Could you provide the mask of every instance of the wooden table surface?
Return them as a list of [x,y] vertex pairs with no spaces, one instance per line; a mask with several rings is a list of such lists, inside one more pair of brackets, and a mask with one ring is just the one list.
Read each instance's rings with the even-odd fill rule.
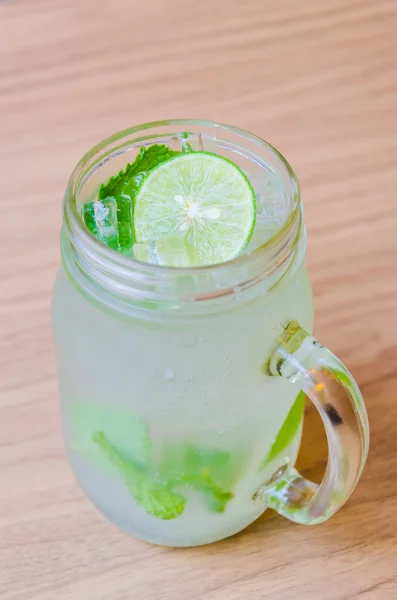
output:
[[[397,0],[150,0],[1,0],[0,5],[0,139],[1,198],[0,313],[1,322],[0,473],[0,599],[5,600],[231,600],[281,598],[285,600],[376,600],[397,598],[397,35]],[[114,132],[140,122],[173,117],[194,117],[228,122],[259,134],[281,150],[295,167],[302,185],[308,234],[308,263],[315,293],[316,335],[345,361],[359,381],[368,406],[372,432],[371,452],[362,480],[346,507],[328,523],[312,528],[295,525],[270,512],[233,539],[197,549],[173,550],[150,546],[124,536],[101,518],[79,491],[63,454],[49,313],[51,288],[59,260],[58,239],[61,222],[61,201],[68,177],[78,159],[95,143]],[[324,435],[314,412],[309,409],[299,466],[309,477],[321,478],[326,458]]]

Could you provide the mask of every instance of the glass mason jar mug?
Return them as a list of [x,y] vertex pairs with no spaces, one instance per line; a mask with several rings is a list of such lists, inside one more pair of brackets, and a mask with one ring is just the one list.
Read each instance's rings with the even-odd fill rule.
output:
[[[109,138],[89,152],[76,167],[66,191],[61,245],[63,265],[57,276],[53,297],[53,326],[67,455],[81,488],[102,513],[127,533],[147,541],[172,546],[189,546],[209,543],[229,536],[249,525],[269,506],[297,523],[312,524],[326,520],[345,503],[358,481],[366,459],[369,437],[366,409],[355,381],[338,359],[312,337],[312,292],[304,264],[305,236],[298,182],[288,163],[274,148],[252,134],[216,123],[185,120],[153,123],[136,127]],[[81,202],[94,198],[99,185],[134,159],[141,147],[161,143],[177,149],[188,133],[191,145],[231,158],[254,180],[258,202],[270,176],[276,174],[282,188],[277,200],[284,223],[270,239],[262,239],[257,248],[227,263],[197,268],[172,268],[143,263],[118,253],[101,244],[80,221]],[[321,486],[306,480],[294,468],[300,444],[305,394],[313,401],[323,420],[329,447],[328,465]]]

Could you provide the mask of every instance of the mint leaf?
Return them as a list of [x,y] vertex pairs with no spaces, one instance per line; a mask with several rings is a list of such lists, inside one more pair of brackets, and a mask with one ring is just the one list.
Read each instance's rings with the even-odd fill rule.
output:
[[150,464],[151,444],[147,425],[142,419],[131,411],[118,409],[91,403],[75,403],[70,406],[70,412],[71,448],[104,472],[110,474],[114,471],[98,445],[93,440],[93,434],[98,431],[103,432],[109,442],[118,449],[119,453],[139,465],[146,467]]
[[191,477],[186,478],[186,483],[189,483],[191,487],[203,493],[207,496],[207,503],[209,508],[215,512],[223,513],[229,500],[233,498],[233,493],[224,489],[212,478],[210,469],[205,469],[201,473]]
[[302,418],[304,409],[305,397],[304,392],[300,392],[297,396],[282,426],[279,431],[273,444],[266,458],[260,467],[263,467],[275,458],[291,443],[299,428]]
[[227,474],[227,470],[230,463],[230,453],[223,451],[202,451],[191,447],[186,449],[185,454],[185,463],[187,473],[185,477],[185,481],[198,491],[206,494],[208,507],[215,512],[221,513],[225,510],[227,502],[233,497],[233,493],[222,487],[219,482]]
[[[161,163],[180,154],[180,152],[171,150],[164,144],[155,144],[148,147],[141,147],[139,154],[132,164],[128,163],[125,169],[120,171],[117,175],[111,177],[106,184],[101,185],[98,194],[98,200],[83,205],[82,216],[86,225],[97,238],[110,247],[123,253],[128,253],[134,244],[133,211],[134,199],[143,180],[152,169]],[[111,225],[97,219],[98,207],[103,210],[98,213],[109,213],[112,218]],[[183,151],[187,151],[187,147],[183,147]]]
[[125,484],[136,503],[144,508],[148,514],[160,519],[167,520],[175,519],[183,513],[186,501],[182,496],[169,490],[166,486],[152,480],[150,470],[142,466],[136,464],[128,458],[122,455],[109,441],[103,432],[95,432],[91,438],[98,446],[111,464],[121,473]]
[[207,505],[211,511],[220,513],[224,511],[228,502],[233,496],[231,486],[237,478],[240,470],[240,463],[232,462],[230,454],[226,451],[208,450],[202,450],[190,445],[183,447],[176,445],[168,445],[163,452],[163,457],[159,469],[159,476],[163,481],[167,481],[169,486],[173,488],[186,486],[205,495]]
[[147,148],[141,147],[139,155],[132,164],[128,163],[124,171],[120,171],[118,175],[111,177],[107,183],[102,185],[99,190],[99,199],[103,199],[111,196],[126,195],[134,199],[140,184],[149,171],[162,162],[171,158],[179,154],[179,152],[171,150],[164,144],[160,145],[156,144]]
[[325,368],[327,369],[331,372],[333,376],[343,384],[349,389],[351,388],[351,378],[347,372],[344,372],[337,368],[333,367],[326,363]]
[[205,469],[209,469],[212,471],[216,471],[219,475],[226,468],[231,458],[229,453],[225,451],[213,450],[203,450],[190,446],[185,449],[185,464],[188,470],[192,472],[199,472]]
[[132,225],[132,202],[130,197],[125,195],[118,195],[114,196],[117,206],[118,235],[119,249],[124,252],[130,249],[134,243],[134,239]]
[[164,520],[171,520],[179,517],[184,511],[186,500],[180,495],[168,489],[163,485],[154,483],[144,479],[139,482],[129,474],[125,479],[125,483],[131,494],[134,498],[137,504],[143,507],[147,513],[157,518]]

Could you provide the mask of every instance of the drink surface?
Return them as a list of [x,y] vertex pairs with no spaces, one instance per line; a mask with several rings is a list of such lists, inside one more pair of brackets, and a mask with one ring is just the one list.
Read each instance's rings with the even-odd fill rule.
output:
[[261,246],[279,230],[286,216],[282,177],[270,169],[262,168],[254,175],[244,171],[231,159],[215,153],[214,140],[186,133],[179,136],[180,150],[172,149],[175,144],[154,144],[141,148],[134,161],[104,182],[91,200],[82,203],[80,210],[84,225],[105,245],[137,260],[165,266],[185,267],[218,264]]
[[[223,312],[173,317],[151,307],[144,319],[133,312],[124,315],[115,300],[113,307],[100,300],[106,294],[98,288],[95,302],[85,294],[68,269],[68,257],[64,256],[65,269],[58,274],[53,297],[53,319],[65,438],[69,460],[82,489],[103,514],[133,536],[164,545],[187,546],[208,543],[234,534],[258,517],[266,508],[252,497],[280,466],[293,467],[299,447],[304,401],[290,382],[265,376],[262,367],[285,323],[294,318],[310,332],[312,325],[312,304],[310,283],[301,256],[273,288],[241,302],[230,299]],[[209,252],[197,253],[197,238],[185,240],[190,227],[177,217],[178,235],[166,233],[145,238],[145,214],[149,188],[142,188],[142,182],[151,182],[140,170],[127,182],[119,175],[100,188],[94,198],[81,204],[81,217],[96,237],[112,249],[142,261],[173,266],[193,266],[207,262]],[[254,177],[232,165],[231,171],[245,190],[246,207],[233,213],[246,221],[233,248],[224,244],[228,260],[233,252],[248,253],[265,242],[281,228],[284,218],[282,182],[275,172],[265,170]],[[202,138],[182,139],[182,150],[163,149],[153,169],[187,156],[206,154]],[[234,208],[229,201],[211,207],[221,211]],[[211,228],[218,212],[210,212],[205,226]],[[139,225],[133,222],[135,207],[140,206]],[[149,150],[139,155],[147,164]],[[181,203],[173,198],[178,213]],[[199,210],[212,210],[208,205]],[[195,217],[198,209],[189,215]]]

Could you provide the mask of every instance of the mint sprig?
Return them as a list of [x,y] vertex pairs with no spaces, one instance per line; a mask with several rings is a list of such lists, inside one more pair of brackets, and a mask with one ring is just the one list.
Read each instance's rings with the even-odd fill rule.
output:
[[233,498],[232,488],[238,477],[240,466],[231,456],[228,452],[217,450],[205,450],[189,445],[169,444],[163,450],[163,456],[159,468],[159,477],[162,481],[166,481],[172,489],[186,487],[195,490],[203,496],[208,508],[214,512],[221,513],[225,511],[227,503]]
[[298,430],[302,420],[305,401],[305,393],[301,391],[297,396],[283,424],[278,433],[274,442],[271,447],[269,452],[261,466],[264,467],[280,454],[292,441]]
[[164,485],[153,480],[150,473],[143,467],[135,463],[129,458],[119,453],[115,447],[110,442],[103,432],[95,432],[91,439],[97,444],[113,466],[121,473],[126,486],[138,505],[142,506],[148,514],[160,519],[167,520],[175,519],[183,513],[186,501],[182,496],[170,490]]
[[141,184],[147,173],[159,164],[181,153],[171,150],[165,145],[154,144],[146,148],[142,146],[139,154],[133,163],[128,163],[125,169],[120,171],[117,175],[111,177],[106,184],[102,184],[99,190],[99,199],[104,199],[110,196],[127,195],[133,200]]

